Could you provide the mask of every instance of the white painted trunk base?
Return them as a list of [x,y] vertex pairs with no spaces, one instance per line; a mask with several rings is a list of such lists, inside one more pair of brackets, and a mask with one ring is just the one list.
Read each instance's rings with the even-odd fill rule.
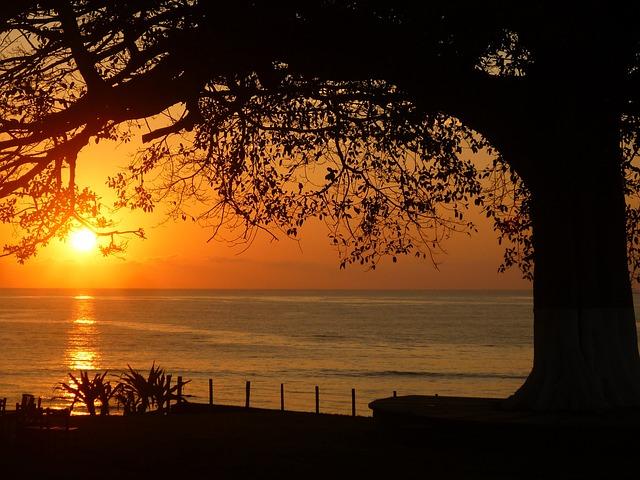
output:
[[633,308],[596,308],[578,309],[562,308],[558,309],[536,309],[534,313],[534,363],[532,371],[523,385],[506,403],[506,407],[544,411],[593,411],[624,407],[640,407],[640,368],[634,312]]

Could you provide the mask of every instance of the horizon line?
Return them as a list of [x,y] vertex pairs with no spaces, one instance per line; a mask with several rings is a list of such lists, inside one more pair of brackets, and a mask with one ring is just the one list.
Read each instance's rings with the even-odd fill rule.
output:
[[243,291],[308,291],[312,290],[321,291],[450,291],[454,290],[459,291],[528,291],[533,289],[513,288],[419,288],[331,288],[321,287],[299,288],[293,287],[289,288],[249,287],[242,288],[216,287],[44,287],[40,286],[28,287],[10,287],[0,286],[0,290],[106,290],[198,290]]

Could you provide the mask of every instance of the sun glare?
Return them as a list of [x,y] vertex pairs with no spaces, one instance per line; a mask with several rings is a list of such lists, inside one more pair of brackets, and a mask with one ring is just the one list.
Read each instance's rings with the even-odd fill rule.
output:
[[89,251],[95,248],[97,243],[96,235],[90,230],[86,228],[84,228],[75,231],[70,234],[70,243],[73,249],[78,251],[85,252]]

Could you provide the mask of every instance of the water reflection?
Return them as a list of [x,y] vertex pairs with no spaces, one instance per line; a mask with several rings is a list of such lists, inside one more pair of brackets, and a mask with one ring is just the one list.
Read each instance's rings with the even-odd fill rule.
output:
[[82,295],[77,295],[73,297],[76,300],[92,300],[95,298],[89,295],[88,295],[80,294]]
[[72,309],[72,320],[71,327],[68,334],[67,347],[65,353],[65,365],[71,370],[96,370],[100,368],[101,359],[101,355],[99,347],[99,332],[95,317],[95,299],[87,295],[79,295],[74,297]]

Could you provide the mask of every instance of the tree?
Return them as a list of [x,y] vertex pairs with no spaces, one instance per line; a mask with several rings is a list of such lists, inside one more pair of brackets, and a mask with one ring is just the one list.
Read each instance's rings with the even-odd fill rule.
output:
[[[504,268],[517,264],[534,283],[534,367],[526,382],[509,400],[515,408],[583,410],[640,405],[640,364],[629,273],[638,276],[640,170],[634,164],[638,153],[640,62],[637,6],[607,2],[464,2],[426,2],[367,0],[263,1],[207,2],[200,0],[54,0],[17,4],[3,11],[0,68],[0,218],[23,229],[22,242],[4,248],[23,262],[41,246],[81,222],[112,238],[104,253],[121,248],[95,194],[75,184],[76,154],[92,140],[131,138],[150,116],[161,114],[166,118],[141,136],[147,144],[126,171],[108,180],[118,194],[118,206],[152,210],[158,198],[167,201],[175,217],[196,218],[215,230],[237,231],[237,241],[249,241],[258,229],[295,237],[308,218],[325,220],[344,267],[353,261],[373,266],[384,255],[434,255],[449,234],[474,230],[464,216],[467,205],[475,202],[493,221],[500,240],[506,242]],[[480,151],[494,158],[489,168],[477,168],[470,157]]]

